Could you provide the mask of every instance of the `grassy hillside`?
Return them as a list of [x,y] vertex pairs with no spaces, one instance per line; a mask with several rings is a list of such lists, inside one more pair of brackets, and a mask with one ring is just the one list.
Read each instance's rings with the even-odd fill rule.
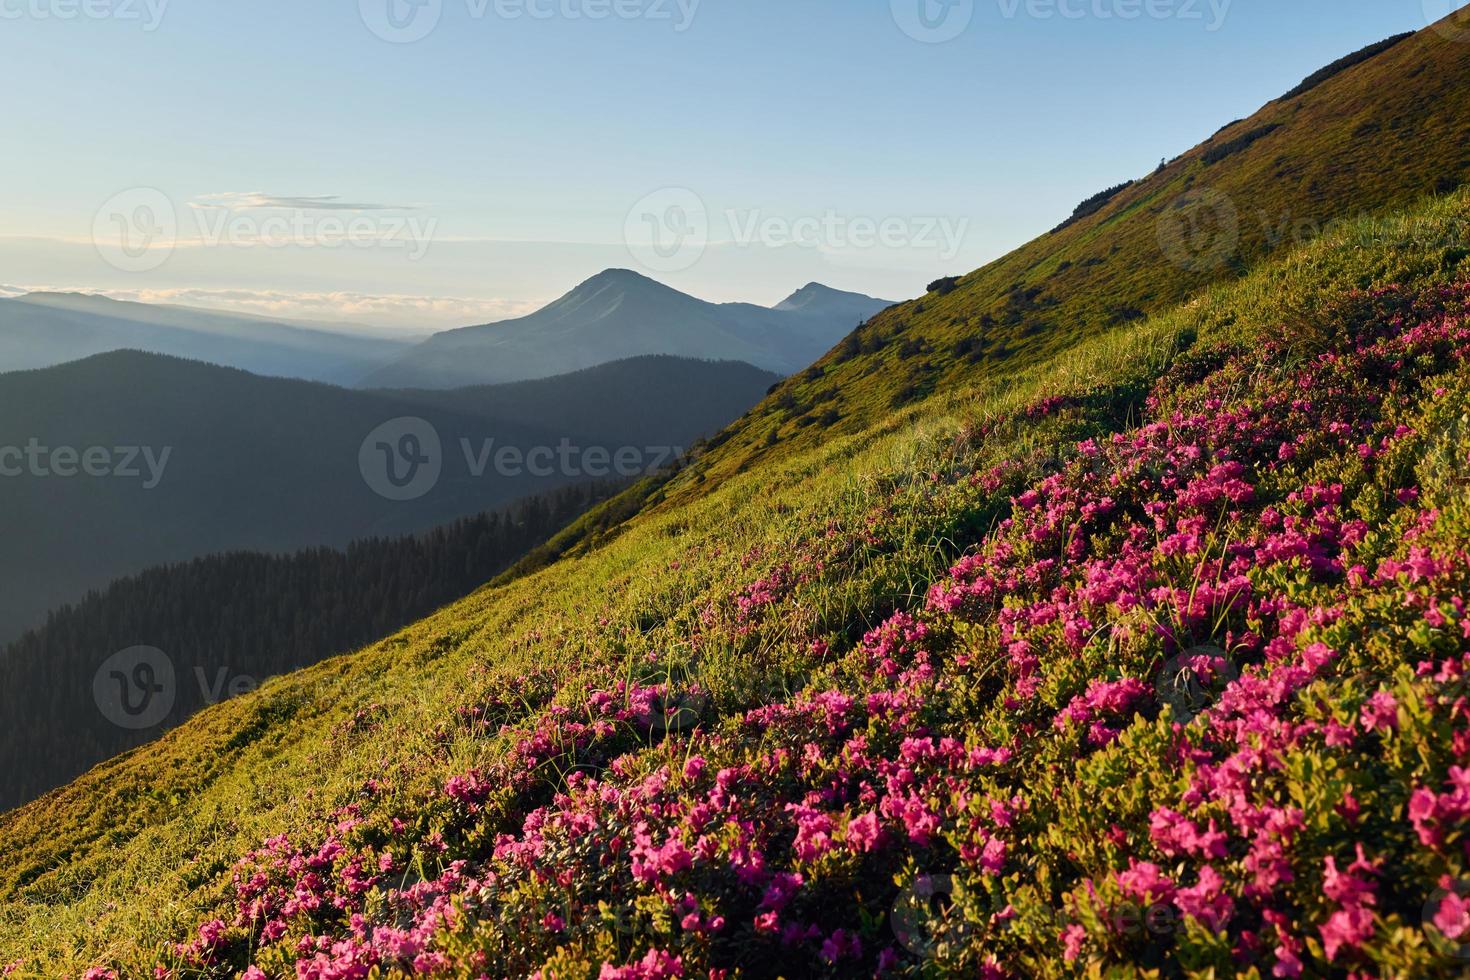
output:
[[[11,975],[49,977],[103,965],[126,975],[259,976],[472,975],[614,976],[743,975],[1194,975],[1452,974],[1470,912],[1454,899],[1466,875],[1465,701],[1470,383],[1465,233],[1470,196],[1416,197],[1459,166],[1468,50],[1421,34],[1224,133],[1226,141],[1282,123],[1210,165],[1199,149],[1080,221],[916,304],[883,314],[811,376],[778,393],[692,469],[628,498],[568,532],[547,568],[494,586],[367,650],[270,683],[0,821],[0,963],[19,960]],[[1238,205],[1302,207],[1313,180],[1339,214],[1406,203],[1401,216],[1353,219],[1294,251],[1241,232],[1242,258],[1231,271],[1182,269],[1163,261],[1152,215],[1206,169]],[[1361,147],[1342,136],[1353,106],[1385,126]],[[1395,143],[1395,120],[1420,136]]]
[[1263,258],[1284,254],[1342,221],[1406,205],[1425,193],[1448,192],[1470,178],[1470,46],[1428,29],[1314,85],[1298,96],[1270,103],[1249,119],[1229,124],[1209,140],[1112,195],[1099,209],[916,301],[886,309],[806,372],[790,379],[776,397],[729,432],[724,449],[706,461],[706,473],[726,476],[780,446],[801,449],[838,433],[857,433],[895,409],[980,377],[1001,377],[1019,366],[1039,363],[1083,339],[1170,308],[1209,284],[1237,280]]
[[[589,774],[627,788],[672,761],[677,772],[696,754],[724,763],[788,745],[799,759],[808,736],[775,724],[787,714],[740,716],[768,704],[808,705],[815,690],[878,696],[895,677],[913,681],[914,641],[890,637],[896,610],[920,611],[954,560],[986,538],[1024,488],[1076,458],[1079,440],[1106,438],[1172,406],[1194,412],[1220,383],[1233,397],[1313,367],[1311,344],[1341,344],[1334,330],[1362,317],[1395,343],[1381,316],[1344,297],[1361,285],[1397,283],[1408,292],[1470,273],[1436,248],[1397,245],[1411,222],[1445,235],[1470,215],[1470,200],[1458,195],[1397,222],[1366,223],[1169,314],[1089,342],[999,391],[983,386],[935,399],[863,438],[843,439],[722,486],[680,511],[640,521],[596,552],[478,595],[366,651],[266,685],[2,821],[0,950],[25,962],[16,975],[52,976],[101,961],[135,973],[157,958],[180,965],[170,946],[220,916],[224,931],[198,948],[234,967],[257,955],[275,976],[291,955],[234,919],[240,880],[277,880],[271,853],[313,852],[330,893],[356,854],[389,855],[372,891],[358,894],[376,921],[393,921],[381,889],[439,875],[451,860],[491,861],[497,834],[516,832],[526,813]],[[941,617],[922,646],[954,677],[914,726],[1000,749],[1030,730],[1039,747],[1026,766],[984,785],[1001,800],[1032,792],[1027,832],[1046,856],[1033,864],[1019,835],[999,893],[945,844],[881,851],[877,864],[795,864],[813,885],[801,908],[863,909],[864,964],[884,946],[886,910],[920,871],[942,870],[1036,915],[1065,902],[1082,878],[1128,867],[1121,854],[1144,845],[1135,828],[1127,846],[1104,844],[1109,824],[1138,828],[1137,797],[1102,789],[1180,778],[1149,742],[1168,735],[1168,724],[1103,712],[1104,723],[1129,729],[1120,746],[1092,751],[1048,720],[1098,679],[1132,674],[1178,645],[1146,630],[1075,654],[1057,639],[1036,637],[1037,673],[1014,675],[980,607],[973,626]],[[514,849],[500,854],[515,891],[484,896],[469,939],[494,952],[496,969],[518,969],[568,943],[563,959],[641,957],[646,943],[679,943],[684,957],[730,963],[731,948],[674,928],[644,887],[631,933],[586,915],[585,902],[605,893],[612,907],[634,896],[579,883],[571,935],[525,924],[526,909],[563,907],[517,877]],[[1452,481],[1470,445],[1446,445],[1443,424],[1469,390],[1453,343],[1415,358],[1372,432],[1404,420],[1433,444],[1392,447],[1394,481],[1426,458],[1425,500],[1457,513]],[[1292,480],[1348,481],[1374,521],[1413,520],[1417,509],[1384,503],[1378,474],[1352,470],[1357,453],[1328,439],[1298,466],[1243,474],[1283,508]],[[1435,716],[1407,707],[1404,765],[1435,792],[1450,745],[1419,740]],[[1302,704],[1341,702],[1356,715],[1369,663],[1358,654]],[[1254,677],[1262,638],[1241,646],[1249,623],[1230,616],[1198,627]],[[1031,927],[1005,948],[1038,973],[1060,950],[1060,936]],[[779,801],[820,775],[767,760],[777,784],[751,784],[741,796]],[[1110,803],[1055,809],[1050,772],[1060,765],[1064,787],[1083,777]],[[1031,721],[994,718],[1027,676],[1037,676]],[[1437,859],[1424,854],[1417,878],[1383,882],[1400,917]],[[338,912],[286,916],[287,933],[339,934]],[[1402,783],[1409,770],[1362,773],[1350,777],[1378,827],[1373,781]],[[1330,819],[1304,844],[1303,871],[1340,838]],[[1428,939],[1412,930],[1393,953],[1425,962]],[[1126,954],[1088,933],[1073,944],[1106,960]],[[1408,673],[1392,681],[1401,703],[1428,704]],[[736,910],[747,899],[707,894],[691,881],[697,900]],[[1372,631],[1331,630],[1332,645],[1346,651]],[[525,928],[515,941],[492,927],[502,912]],[[1287,565],[1259,585],[1285,589],[1299,574]],[[247,851],[280,834],[284,841],[231,872]],[[1050,841],[1094,841],[1065,861]],[[1199,572],[1186,560],[1169,574],[1184,589]],[[1296,348],[1261,346],[1284,325]],[[1401,546],[1397,532],[1372,544],[1384,557]],[[818,970],[824,939],[799,945]],[[787,868],[791,852],[773,840],[769,860]],[[961,832],[947,815],[936,832],[947,842]],[[867,658],[887,648],[899,674]],[[1300,588],[1341,590],[1340,578],[1319,586],[1307,575]],[[1376,759],[1379,735],[1360,743]]]

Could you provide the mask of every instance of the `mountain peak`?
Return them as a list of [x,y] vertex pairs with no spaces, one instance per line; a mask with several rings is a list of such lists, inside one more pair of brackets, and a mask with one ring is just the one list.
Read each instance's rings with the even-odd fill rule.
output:
[[841,290],[816,282],[810,282],[772,308],[784,312],[815,312],[821,310],[828,310],[835,306],[848,305],[853,303],[868,304],[875,302],[884,302],[865,295]]
[[577,287],[575,291],[590,287],[602,287],[612,285],[627,287],[651,285],[669,288],[658,282],[633,270],[622,268],[609,268],[587,279]]

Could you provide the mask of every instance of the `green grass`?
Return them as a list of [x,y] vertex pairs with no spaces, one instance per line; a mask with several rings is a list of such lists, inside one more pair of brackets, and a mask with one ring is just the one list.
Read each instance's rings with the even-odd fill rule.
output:
[[[219,899],[231,863],[267,836],[307,830],[354,797],[367,779],[389,775],[399,793],[431,796],[447,775],[493,761],[508,748],[501,740],[469,737],[446,723],[458,708],[515,690],[503,721],[530,718],[551,698],[570,704],[611,664],[635,679],[677,676],[703,685],[723,715],[801,688],[811,667],[792,637],[813,634],[852,637],[913,600],[985,526],[948,526],[899,511],[885,516],[889,549],[840,555],[800,589],[799,616],[696,651],[701,609],[729,602],[732,584],[747,580],[834,524],[851,529],[891,497],[895,485],[922,494],[929,473],[1013,461],[1032,476],[1055,466],[1060,445],[1125,425],[1147,385],[1186,347],[1293,321],[1343,289],[1377,283],[1437,281],[1470,271],[1446,262],[1442,246],[1407,243],[1451,232],[1470,215],[1470,201],[1463,195],[1433,201],[1404,218],[1360,222],[1236,283],[1211,288],[1191,303],[1122,330],[1109,332],[1003,379],[945,391],[854,436],[835,438],[626,523],[621,532],[541,570],[483,591],[372,648],[266,684],[258,693],[215,707],[157,743],[102,766],[73,785],[0,820],[0,963],[23,957],[38,976],[55,976],[97,961],[136,963],[158,944],[187,934]],[[1079,396],[1087,408],[1066,418],[1007,423],[977,450],[967,438],[977,427],[1054,393]]]
[[[856,335],[859,353],[836,351],[711,443],[692,465],[663,482],[647,482],[588,516],[508,577],[367,650],[267,683],[260,691],[205,711],[185,727],[0,820],[0,964],[24,958],[23,976],[54,977],[103,961],[136,969],[162,943],[181,939],[222,902],[231,864],[268,836],[314,832],[371,779],[385,777],[401,800],[434,800],[446,777],[505,757],[507,738],[475,736],[454,722],[460,709],[493,703],[497,725],[532,720],[548,703],[575,704],[611,671],[646,682],[675,678],[708,689],[712,712],[725,716],[800,689],[812,675],[812,658],[796,637],[827,636],[841,648],[896,609],[911,607],[958,552],[981,537],[1000,513],[934,510],[927,489],[936,474],[1009,465],[1015,484],[1051,471],[1076,440],[1126,428],[1151,382],[1192,346],[1297,325],[1308,350],[1315,311],[1345,290],[1389,283],[1421,284],[1465,278],[1470,195],[1426,196],[1444,176],[1466,174],[1470,49],[1427,32],[1221,133],[1226,140],[1272,122],[1282,127],[1207,169],[1199,148],[1122,192],[1098,212],[962,279],[957,290],[883,313]],[[1221,268],[1193,272],[1168,263],[1155,235],[1160,210],[1205,183],[1231,197],[1241,218],[1240,247]],[[706,616],[728,621],[739,587],[822,541],[858,539],[870,520],[880,521],[884,547],[838,548],[793,589],[792,615],[738,633],[703,629]],[[1266,234],[1284,216],[1346,219],[1305,245]],[[1024,406],[1057,394],[1077,398],[1077,410],[1036,420],[1015,416]],[[954,354],[957,340],[983,336],[975,357]],[[840,414],[831,424],[801,424],[834,409]],[[420,818],[430,827],[441,817],[427,804]],[[900,356],[904,339],[925,352]]]

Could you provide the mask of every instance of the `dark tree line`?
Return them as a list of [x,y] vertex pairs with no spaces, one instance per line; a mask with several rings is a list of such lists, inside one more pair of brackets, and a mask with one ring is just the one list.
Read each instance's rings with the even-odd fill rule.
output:
[[[358,541],[343,551],[322,548],[285,555],[230,553],[157,568],[123,579],[49,615],[47,623],[8,646],[0,657],[0,811],[13,808],[70,781],[98,763],[159,736],[215,700],[265,680],[365,646],[467,594],[490,580],[618,488],[610,483],[569,488],[527,500],[502,512],[480,514],[416,536]],[[120,651],[148,647],[167,658],[167,671],[159,670],[153,653],[140,676],[134,664],[110,665]],[[135,727],[166,706],[163,719],[140,730]],[[116,722],[122,701],[139,714]],[[96,685],[109,697],[117,685],[117,703],[99,702]]]

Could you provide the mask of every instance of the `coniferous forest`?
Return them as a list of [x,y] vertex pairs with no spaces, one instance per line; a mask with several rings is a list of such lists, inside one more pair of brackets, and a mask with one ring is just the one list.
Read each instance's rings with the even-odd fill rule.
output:
[[[212,556],[144,571],[50,614],[45,625],[12,642],[0,658],[0,717],[6,718],[9,735],[0,744],[0,810],[10,809],[64,783],[102,761],[151,740],[209,704],[252,688],[262,681],[353,650],[389,634],[481,586],[618,487],[613,484],[587,484],[533,497],[508,509],[463,519],[414,537],[365,539],[342,550],[322,548],[281,555],[242,552]],[[162,722],[143,728],[119,725],[98,702],[96,684],[106,693],[114,681],[103,667],[117,653],[141,647],[165,658],[173,678],[157,696],[173,702]],[[131,671],[124,671],[121,683],[132,683]],[[128,692],[140,704],[143,691]]]

